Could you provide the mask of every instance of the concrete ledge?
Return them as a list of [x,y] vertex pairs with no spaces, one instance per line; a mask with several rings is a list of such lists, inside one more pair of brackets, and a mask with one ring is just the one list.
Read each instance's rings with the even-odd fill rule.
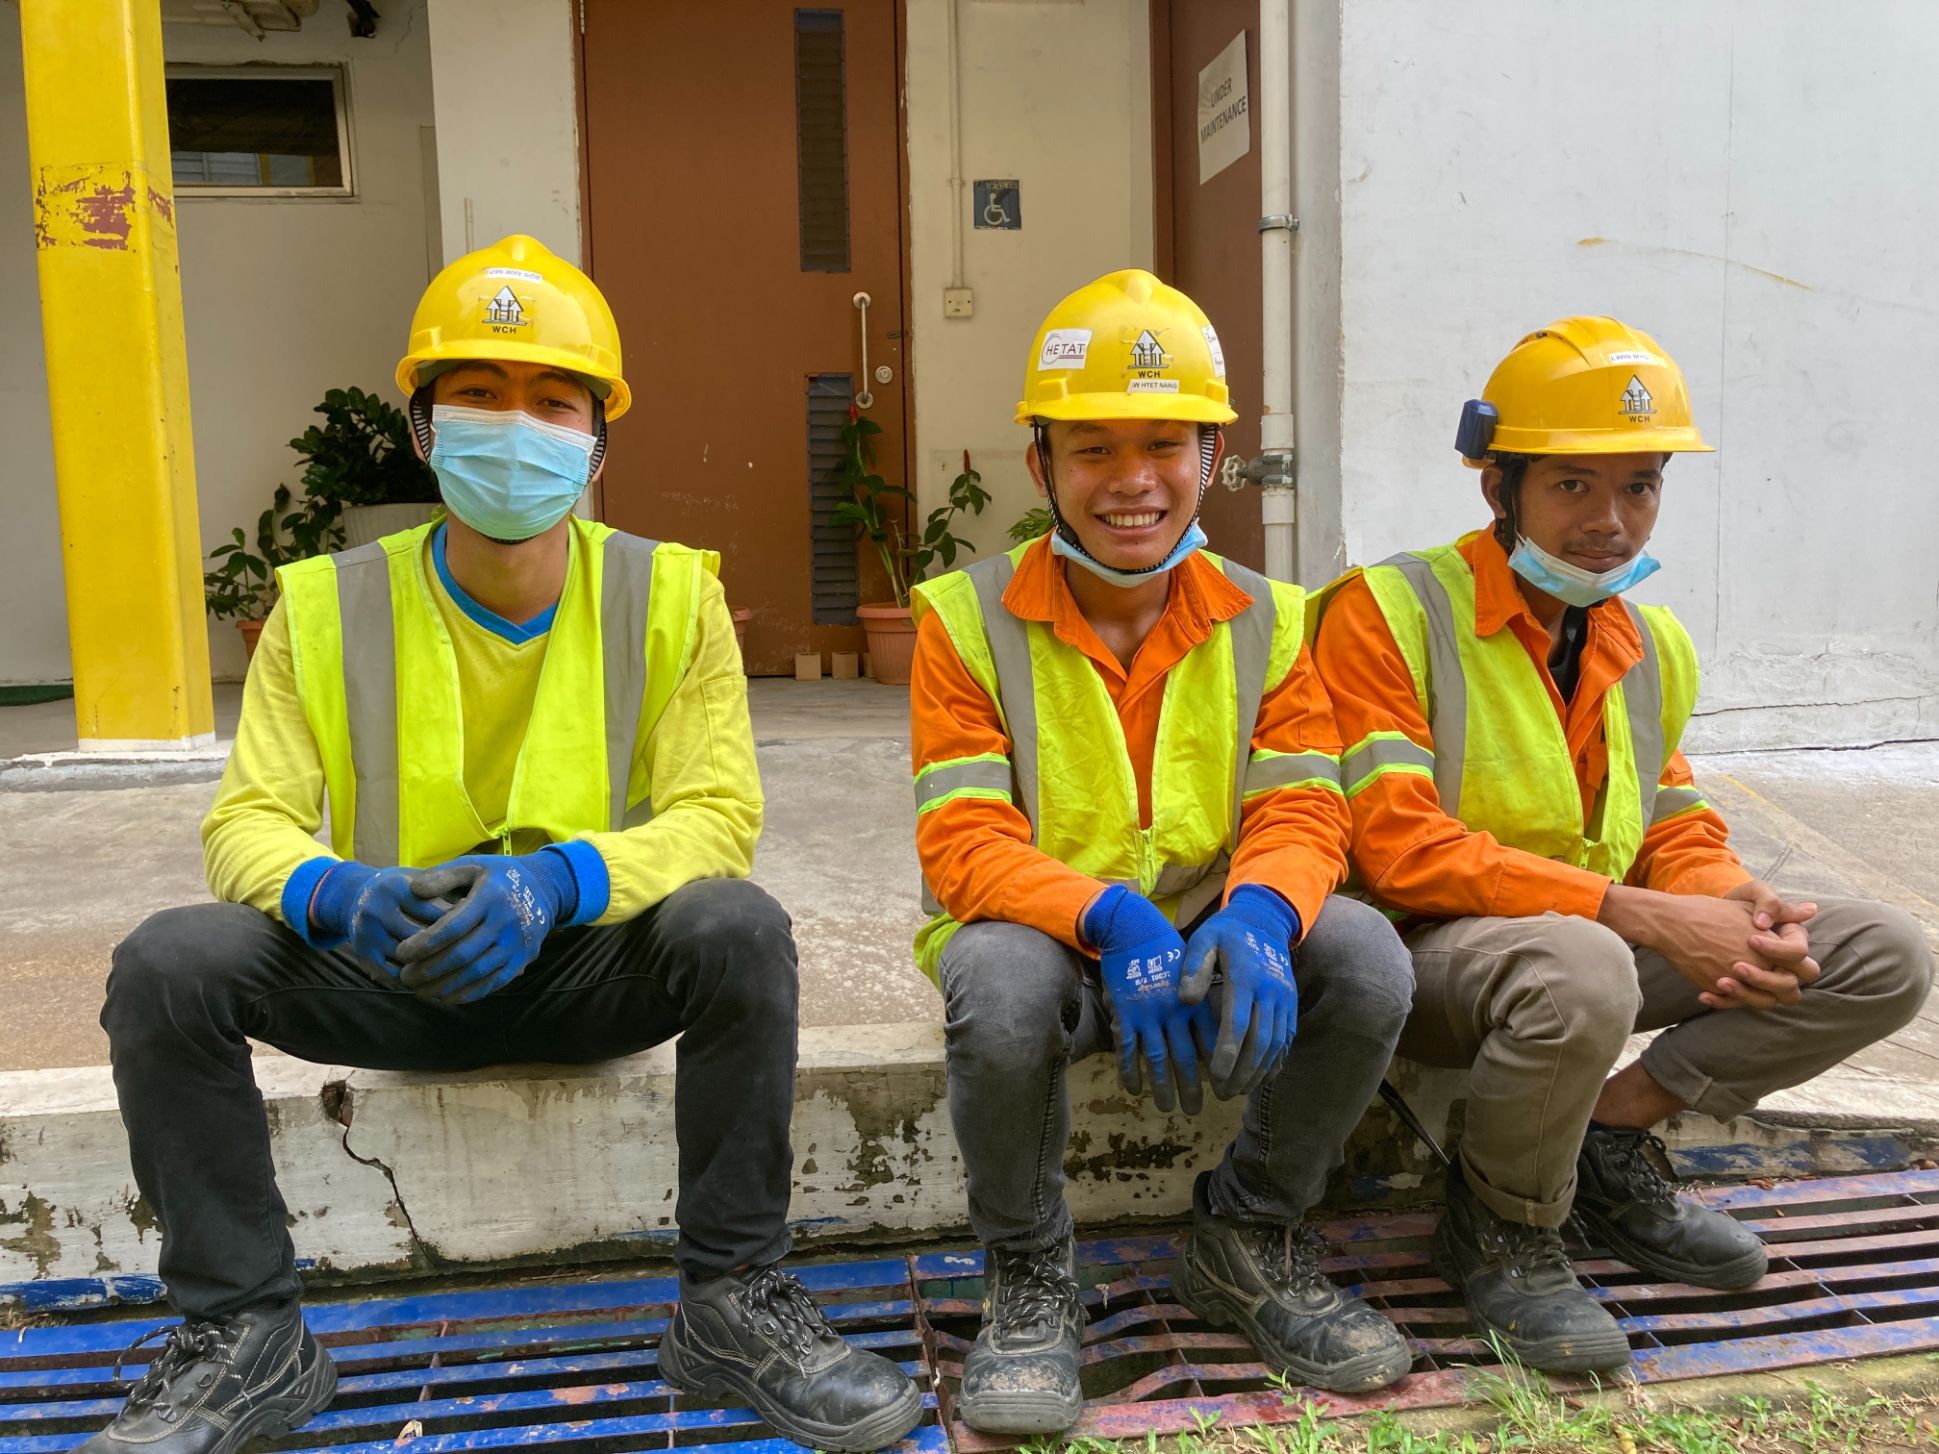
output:
[[222,775],[232,746],[228,740],[178,751],[136,752],[59,751],[0,758],[0,792],[106,790],[218,781]]
[[[664,1255],[674,1236],[673,1054],[670,1045],[621,1061],[585,1066],[518,1066],[456,1077],[372,1072],[259,1055],[256,1068],[297,1253],[318,1277],[358,1279],[445,1269]],[[945,1104],[941,1029],[930,1023],[803,1030],[794,1125],[794,1227],[803,1242],[966,1236],[964,1179]],[[0,1285],[65,1278],[152,1291],[159,1229],[134,1187],[109,1071],[101,1068],[0,1074]],[[1709,1176],[1793,1175],[1895,1169],[1939,1153],[1939,1098],[1926,1090],[1841,1071],[1728,1124],[1685,1114],[1665,1136],[1687,1171]],[[1073,1135],[1067,1158],[1072,1211],[1087,1228],[1178,1217],[1188,1210],[1193,1177],[1220,1157],[1237,1124],[1239,1105],[1213,1103],[1197,1118],[1160,1116],[1119,1089],[1110,1056],[1095,1057],[1072,1071]],[[1377,1101],[1351,1139],[1328,1200],[1338,1206],[1433,1200],[1440,1175],[1430,1156]],[[1438,1140],[1459,1129],[1466,1076],[1396,1062],[1391,1077]],[[1830,1099],[1850,1109],[1837,1127],[1812,1109]]]

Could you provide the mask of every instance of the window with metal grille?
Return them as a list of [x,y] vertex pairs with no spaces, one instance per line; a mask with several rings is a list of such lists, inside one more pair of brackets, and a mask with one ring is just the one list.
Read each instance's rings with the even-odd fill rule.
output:
[[841,11],[800,9],[795,12],[795,45],[797,96],[798,198],[801,270],[845,273],[850,268],[848,179],[847,174],[843,16]]
[[169,66],[166,71],[165,90],[174,186],[178,194],[347,196],[351,190],[342,72],[336,67],[233,67]]
[[820,374],[807,377],[807,416],[810,514],[812,621],[817,624],[854,624],[859,596],[857,545],[854,527],[829,519],[834,509],[851,495],[840,479],[846,451],[841,435],[854,394],[854,380],[851,374]]

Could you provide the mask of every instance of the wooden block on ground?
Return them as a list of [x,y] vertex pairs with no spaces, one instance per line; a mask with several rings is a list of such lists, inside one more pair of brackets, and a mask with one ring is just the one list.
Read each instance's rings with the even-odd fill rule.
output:
[[822,678],[820,653],[796,653],[795,658],[795,679],[799,681],[814,681]]
[[830,674],[834,679],[850,680],[857,679],[860,674],[860,656],[856,653],[834,652],[830,655]]

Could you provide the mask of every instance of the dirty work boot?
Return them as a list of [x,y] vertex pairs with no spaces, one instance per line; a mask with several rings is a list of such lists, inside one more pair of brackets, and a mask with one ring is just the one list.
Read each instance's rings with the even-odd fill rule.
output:
[[1760,1238],[1729,1215],[1679,1200],[1672,1190],[1666,1147],[1648,1131],[1590,1125],[1578,1161],[1578,1188],[1573,1208],[1589,1240],[1607,1247],[1617,1258],[1653,1276],[1720,1290],[1737,1290],[1753,1286],[1767,1271],[1768,1255]]
[[1240,1327],[1266,1362],[1283,1370],[1292,1381],[1333,1392],[1369,1392],[1393,1384],[1410,1370],[1413,1353],[1394,1325],[1368,1305],[1337,1287],[1321,1270],[1319,1248],[1306,1224],[1241,1222],[1214,1216],[1195,1202],[1192,1233],[1172,1279],[1173,1292],[1200,1318],[1211,1325]]
[[1556,1229],[1528,1226],[1501,1218],[1476,1197],[1458,1165],[1447,1175],[1447,1209],[1435,1235],[1433,1259],[1442,1276],[1462,1294],[1478,1335],[1494,1333],[1521,1362],[1549,1373],[1615,1370],[1626,1365],[1630,1355],[1626,1337],[1612,1316],[1579,1284]]
[[963,1366],[958,1411],[965,1422],[982,1433],[1023,1435],[1059,1433],[1075,1423],[1082,1409],[1078,1354],[1085,1320],[1076,1276],[1073,1239],[1069,1238],[1041,1251],[985,1250],[986,1289],[982,1326]]
[[299,1305],[176,1324],[144,1335],[128,1351],[166,1333],[166,1342],[131,1389],[124,1406],[110,1425],[81,1446],[84,1454],[229,1454],[255,1439],[280,1436],[302,1425],[333,1398],[337,1382],[336,1365],[305,1327]]
[[680,1274],[680,1304],[658,1348],[659,1369],[666,1380],[691,1395],[744,1402],[785,1437],[813,1448],[841,1451],[875,1450],[907,1435],[921,1419],[921,1393],[896,1365],[879,1355],[849,1346],[835,1331],[801,1283],[774,1264],[739,1274],[726,1274],[700,1281]]

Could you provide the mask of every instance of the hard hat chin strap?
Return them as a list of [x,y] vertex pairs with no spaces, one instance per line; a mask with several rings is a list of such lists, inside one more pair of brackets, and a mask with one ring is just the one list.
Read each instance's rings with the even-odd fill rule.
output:
[[[1032,422],[1033,442],[1039,459],[1048,507],[1054,523],[1054,530],[1076,553],[1093,562],[1097,559],[1085,547],[1062,513],[1056,496],[1047,423],[1041,418]],[[1174,543],[1173,550],[1183,540],[1199,517],[1204,497],[1211,481],[1217,455],[1219,432],[1216,426],[1200,424],[1198,428],[1201,461],[1200,484],[1192,515]],[[1144,575],[1159,571],[1163,566],[1163,558],[1158,564],[1121,573],[1129,575]]]
[[[421,385],[412,395],[407,410],[413,435],[424,458],[428,463],[435,441],[435,431],[432,424],[430,386]],[[607,445],[607,431],[603,401],[596,396],[591,400],[595,442],[589,458],[588,481],[596,476],[602,464]]]
[[1501,473],[1496,495],[1505,513],[1495,523],[1493,533],[1504,550],[1513,551],[1519,536],[1518,513],[1518,498],[1522,481],[1532,461],[1532,456],[1501,452],[1488,456]]

